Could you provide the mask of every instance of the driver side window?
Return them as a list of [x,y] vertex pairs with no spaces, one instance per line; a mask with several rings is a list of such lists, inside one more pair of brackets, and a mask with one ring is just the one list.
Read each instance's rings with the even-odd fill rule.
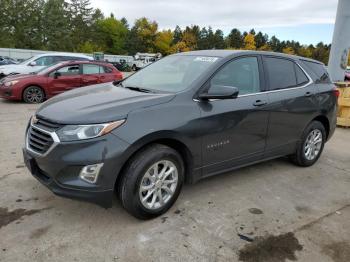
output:
[[45,56],[40,58],[39,58],[35,60],[37,66],[48,66],[53,64],[54,62],[54,57],[52,56]]
[[228,63],[222,68],[220,70],[211,80],[210,92],[215,94],[215,89],[221,86],[229,86],[238,88],[239,92],[239,95],[242,95],[260,92],[260,83],[258,61],[258,57],[245,57],[243,58],[236,59]]

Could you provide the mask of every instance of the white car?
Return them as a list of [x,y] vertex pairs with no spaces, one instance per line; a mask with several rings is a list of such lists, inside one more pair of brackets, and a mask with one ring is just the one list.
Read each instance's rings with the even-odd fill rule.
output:
[[4,65],[0,67],[0,78],[4,77],[11,74],[27,74],[38,71],[43,68],[51,65],[61,61],[78,60],[93,60],[93,58],[85,55],[80,54],[64,53],[48,53],[34,56],[18,64]]

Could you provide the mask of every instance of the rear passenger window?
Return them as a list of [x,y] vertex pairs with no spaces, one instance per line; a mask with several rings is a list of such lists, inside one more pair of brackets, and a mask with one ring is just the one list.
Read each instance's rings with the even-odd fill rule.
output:
[[103,73],[103,69],[99,65],[89,64],[83,64],[83,74],[96,74]]
[[112,73],[112,69],[108,67],[104,66],[103,68],[103,72],[101,73]]
[[257,57],[244,57],[232,61],[228,63],[212,78],[210,91],[215,93],[215,88],[219,86],[229,86],[238,88],[240,95],[255,93],[260,92],[260,83],[259,74],[258,61]]
[[331,81],[327,71],[324,65],[319,63],[303,60],[302,59],[302,63],[306,66],[306,70],[307,69],[313,72],[313,73],[316,77],[316,83],[331,83]]
[[305,84],[309,82],[309,79],[308,78],[303,71],[299,66],[295,64],[295,69],[297,80],[297,85],[300,86]]
[[284,89],[297,86],[297,82],[294,67],[295,63],[289,60],[288,60],[281,58],[265,57],[264,61],[265,67],[266,67],[270,85],[269,84],[270,90],[275,90]]

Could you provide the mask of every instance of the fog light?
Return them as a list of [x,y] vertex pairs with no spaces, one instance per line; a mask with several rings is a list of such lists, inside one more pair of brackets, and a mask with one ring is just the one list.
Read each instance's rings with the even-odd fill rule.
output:
[[98,178],[99,172],[103,165],[103,163],[99,163],[99,164],[88,165],[82,168],[81,173],[80,171],[79,177],[83,180],[90,183],[96,183],[96,182]]

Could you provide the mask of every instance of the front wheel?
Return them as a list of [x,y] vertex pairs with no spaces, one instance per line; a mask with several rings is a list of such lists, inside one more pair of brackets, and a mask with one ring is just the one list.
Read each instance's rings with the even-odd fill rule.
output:
[[176,200],[181,190],[184,178],[184,164],[182,159],[178,152],[167,146],[158,144],[154,144],[145,148],[136,154],[130,161],[122,175],[123,175],[119,185],[119,197],[125,209],[134,216],[141,219],[149,219],[160,215],[166,212],[173,204]]
[[302,135],[300,144],[298,145],[297,150],[295,154],[291,156],[292,161],[296,164],[300,166],[307,167],[313,165],[319,158],[323,150],[326,139],[326,131],[323,124],[318,121],[312,121],[306,128]]
[[24,102],[29,103],[42,103],[45,99],[45,94],[43,90],[40,87],[36,86],[30,86],[26,88],[23,93],[23,98]]

